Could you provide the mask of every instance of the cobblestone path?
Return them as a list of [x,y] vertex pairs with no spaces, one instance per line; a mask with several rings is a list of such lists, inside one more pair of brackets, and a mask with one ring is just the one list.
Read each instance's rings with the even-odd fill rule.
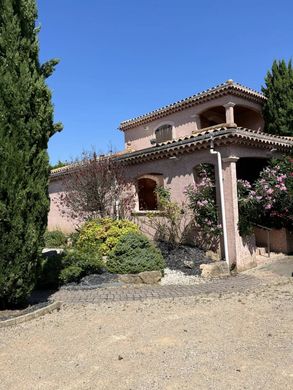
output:
[[105,288],[72,290],[62,289],[51,296],[51,299],[61,301],[65,303],[75,304],[82,303],[99,303],[115,301],[131,301],[157,298],[155,299],[166,298],[187,297],[205,294],[215,294],[240,293],[254,291],[264,287],[268,284],[276,283],[281,284],[289,282],[287,278],[272,278],[259,278],[254,276],[241,274],[237,276],[223,279],[219,279],[200,284],[183,286],[184,285],[170,285],[166,286],[154,285],[130,285],[115,287],[109,287]]

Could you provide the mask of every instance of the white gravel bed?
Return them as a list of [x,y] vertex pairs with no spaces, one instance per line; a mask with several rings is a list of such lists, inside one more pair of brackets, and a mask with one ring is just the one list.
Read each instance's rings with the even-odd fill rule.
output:
[[160,282],[161,285],[191,285],[204,283],[207,281],[201,277],[197,275],[187,275],[181,271],[177,270],[172,270],[168,268],[165,268],[164,272],[164,276]]

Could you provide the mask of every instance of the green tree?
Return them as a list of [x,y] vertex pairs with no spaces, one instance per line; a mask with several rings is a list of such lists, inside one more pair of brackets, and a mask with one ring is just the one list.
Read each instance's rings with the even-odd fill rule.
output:
[[285,59],[281,61],[274,61],[271,69],[267,74],[265,80],[265,85],[262,89],[263,94],[268,98],[263,108],[263,114],[265,122],[265,128],[268,133],[284,136],[293,136],[293,72],[291,59],[286,65]]
[[39,30],[36,26],[37,10],[35,0],[0,0],[0,307],[22,303],[30,293],[34,285],[39,252],[42,243],[47,221],[47,215],[49,207],[48,188],[49,166],[47,150],[49,138],[57,131],[62,129],[61,124],[53,124],[53,109],[50,92],[44,80],[51,75],[58,60],[51,60],[42,65],[39,61],[39,49],[38,34]]

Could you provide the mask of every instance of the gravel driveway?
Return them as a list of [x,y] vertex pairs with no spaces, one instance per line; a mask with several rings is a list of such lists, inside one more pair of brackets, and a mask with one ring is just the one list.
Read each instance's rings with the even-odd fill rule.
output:
[[0,329],[0,389],[35,390],[94,390],[119,389],[123,390],[188,389],[211,389],[284,390],[293,388],[293,283],[287,280],[287,283],[258,289],[254,292],[230,293],[217,298],[211,295],[202,295],[182,298],[94,304],[66,304],[62,310],[15,327]]

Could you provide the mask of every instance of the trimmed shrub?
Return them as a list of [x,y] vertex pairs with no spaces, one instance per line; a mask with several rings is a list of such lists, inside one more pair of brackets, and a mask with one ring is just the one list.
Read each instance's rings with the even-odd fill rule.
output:
[[104,264],[103,264],[101,255],[97,252],[84,252],[73,249],[62,254],[50,255],[44,255],[40,263],[38,275],[38,282],[37,284],[38,288],[55,288],[62,284],[72,282],[77,282],[84,276],[95,273],[101,273]]
[[61,248],[66,246],[67,242],[67,236],[62,232],[58,230],[54,230],[56,231],[46,231],[44,237],[45,243],[45,247],[48,248]]
[[134,223],[130,221],[126,220],[114,220],[110,218],[104,218],[100,219],[97,219],[86,222],[81,229],[76,244],[76,248],[83,251],[90,251],[92,252],[99,251],[102,255],[107,256],[111,250],[115,248],[121,237],[126,235],[131,232],[139,232],[138,226]]
[[101,269],[103,268],[103,262],[101,256],[98,252],[85,252],[73,249],[73,250],[68,251],[65,255],[63,259],[63,269],[73,265],[80,267],[82,271],[83,276],[94,273],[101,273]]
[[163,270],[165,266],[165,262],[161,253],[148,239],[145,235],[138,233],[129,233],[121,238],[115,247],[110,253],[108,258],[107,265],[108,270],[113,273],[125,274],[132,273],[139,273],[145,271]]
[[83,271],[81,267],[74,265],[70,265],[62,270],[60,274],[60,281],[64,284],[66,284],[72,282],[77,282],[81,279]]

